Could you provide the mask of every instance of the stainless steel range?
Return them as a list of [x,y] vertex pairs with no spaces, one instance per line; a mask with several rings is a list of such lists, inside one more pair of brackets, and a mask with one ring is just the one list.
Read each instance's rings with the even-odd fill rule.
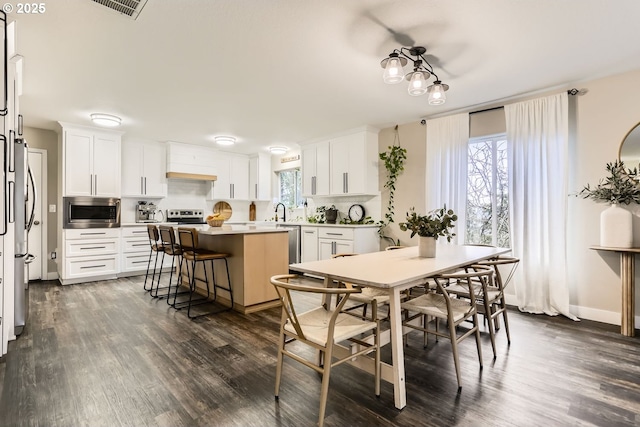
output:
[[190,224],[206,224],[206,221],[204,219],[204,211],[197,209],[168,209],[167,212],[167,221],[176,223],[181,225]]

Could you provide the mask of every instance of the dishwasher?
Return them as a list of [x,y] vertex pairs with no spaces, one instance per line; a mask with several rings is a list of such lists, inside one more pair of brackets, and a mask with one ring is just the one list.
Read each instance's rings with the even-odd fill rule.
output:
[[288,229],[289,253],[289,264],[299,263],[301,259],[301,227],[300,225],[281,223],[277,223],[276,226],[278,228],[284,228]]

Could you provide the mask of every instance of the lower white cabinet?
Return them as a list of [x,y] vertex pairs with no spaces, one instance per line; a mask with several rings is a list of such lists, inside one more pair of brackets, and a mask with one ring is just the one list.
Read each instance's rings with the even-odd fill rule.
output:
[[377,231],[377,227],[361,226],[331,226],[323,225],[321,226],[304,226],[301,228],[302,236],[302,262],[305,262],[328,259],[337,254],[346,253],[365,253],[379,251],[379,239]]
[[115,278],[119,270],[120,236],[120,229],[114,228],[104,229],[71,229],[63,230],[61,262],[62,266],[60,274],[60,280],[63,285],[68,284],[85,282]]
[[314,261],[318,260],[318,227],[313,227],[301,226],[301,261],[304,262]]
[[[122,228],[121,269],[119,276],[126,276],[146,274],[151,250],[148,234],[147,225]],[[171,257],[165,255],[162,267],[163,269],[171,267]],[[162,259],[162,254],[160,252],[157,266],[159,269]],[[155,254],[151,257],[152,263],[151,268],[153,268],[155,261]]]

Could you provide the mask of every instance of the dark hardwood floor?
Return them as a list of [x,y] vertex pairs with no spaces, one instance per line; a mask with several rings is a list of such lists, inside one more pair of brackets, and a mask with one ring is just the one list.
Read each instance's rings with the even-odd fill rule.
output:
[[[0,362],[0,426],[311,426],[316,424],[321,380],[315,372],[291,360],[286,360],[279,402],[273,397],[279,308],[248,315],[228,311],[192,321],[144,292],[140,277],[62,287],[53,281],[30,285],[30,316],[24,335],[10,344],[9,352]],[[401,411],[394,409],[392,386],[383,382],[381,398],[373,396],[373,378],[349,366],[338,366],[332,373],[325,426],[593,426],[640,426],[640,339],[619,336],[619,327],[587,321],[574,322],[562,317],[536,316],[509,311],[513,344],[508,348],[504,331],[497,333],[498,357],[493,362],[487,332],[483,333],[484,370],[479,370],[474,339],[465,340],[460,346],[463,381],[462,393],[458,394],[450,347],[446,339],[423,350],[421,333],[410,333],[405,351],[407,406]],[[389,360],[389,348],[384,348],[383,359]]]

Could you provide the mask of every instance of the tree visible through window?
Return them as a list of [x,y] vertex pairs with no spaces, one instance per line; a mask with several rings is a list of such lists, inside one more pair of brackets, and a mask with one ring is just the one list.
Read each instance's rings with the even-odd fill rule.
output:
[[477,138],[469,140],[468,153],[468,181],[467,188],[466,231],[465,244],[484,244],[510,248],[509,227],[507,142],[504,134],[490,138]]
[[292,169],[279,172],[279,191],[280,195],[279,199],[287,208],[295,208],[303,205],[302,192],[302,179],[300,169]]

